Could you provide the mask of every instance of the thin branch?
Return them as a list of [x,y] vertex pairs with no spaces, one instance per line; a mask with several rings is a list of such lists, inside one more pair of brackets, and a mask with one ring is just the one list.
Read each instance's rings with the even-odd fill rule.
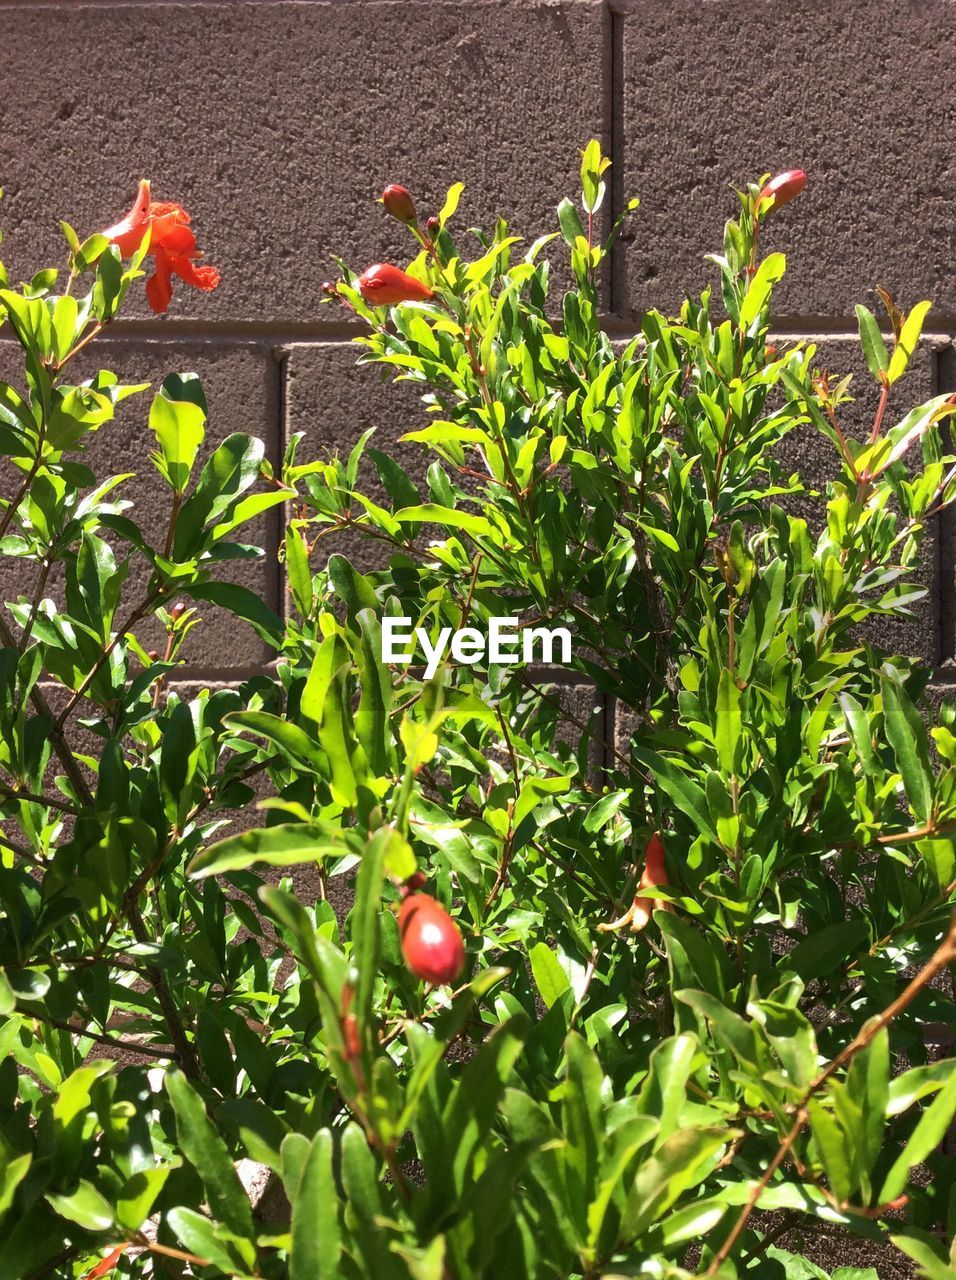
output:
[[142,619],[163,592],[163,588],[157,588],[131,613],[125,624],[120,627],[105,647],[94,665],[78,687],[57,719],[56,728],[61,731],[63,726],[117,646],[134,625]]
[[0,520],[0,539],[5,535],[14,516],[25,496],[31,483],[42,465],[42,448],[38,442],[38,453],[13,499],[11,499],[3,516]]
[[145,1044],[104,1033],[99,1033],[92,1030],[30,1011],[24,1012],[21,1016],[32,1019],[52,1028],[70,1033],[81,1038],[88,1039],[105,1046],[163,1060],[178,1060],[179,1055],[174,1048]]
[[79,810],[64,799],[37,793],[0,781],[0,796],[17,801],[39,804],[49,808],[72,814],[76,814]]
[[[34,685],[30,694],[31,701],[40,715],[49,720],[50,724],[49,736],[55,752],[76,793],[84,805],[92,806],[93,800],[92,793],[78,762],[72,752],[43,693],[38,687]],[[14,635],[1,612],[0,615],[0,642],[6,648],[17,650],[18,648]]]
[[838,1054],[812,1083],[797,1106],[793,1123],[764,1174],[751,1193],[734,1226],[705,1273],[708,1278],[715,1275],[734,1248],[761,1196],[809,1120],[808,1104],[838,1070],[849,1063],[856,1054],[868,1046],[878,1033],[897,1017],[935,976],[956,959],[956,911],[954,911],[947,934],[929,962],[894,1001],[880,1014],[866,1023],[854,1039]]

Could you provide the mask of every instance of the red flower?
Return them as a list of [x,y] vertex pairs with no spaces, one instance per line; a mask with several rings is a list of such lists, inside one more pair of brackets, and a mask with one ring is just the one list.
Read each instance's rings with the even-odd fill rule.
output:
[[643,930],[651,920],[654,910],[673,911],[671,905],[664,899],[656,897],[653,893],[654,887],[670,885],[666,869],[664,844],[659,833],[653,833],[645,849],[645,865],[631,904],[623,915],[612,922],[598,924],[599,932],[612,932],[627,927],[635,933]]
[[433,291],[426,285],[395,266],[388,264],[378,263],[368,268],[358,279],[359,290],[366,303],[374,306],[393,305],[410,301],[424,301],[433,297]]
[[758,212],[763,204],[772,201],[772,208],[767,212],[772,212],[793,200],[804,190],[807,180],[807,175],[801,168],[783,172],[772,177],[764,186],[757,197],[755,208]]
[[405,898],[400,909],[398,920],[403,955],[411,972],[433,985],[450,984],[460,975],[465,963],[464,945],[458,927],[442,906],[432,896],[422,893],[412,893]]
[[196,265],[202,255],[197,249],[195,235],[190,226],[190,216],[180,205],[170,202],[156,202],[151,199],[149,179],[140,180],[138,195],[126,217],[101,233],[113,244],[117,245],[123,257],[129,257],[139,249],[148,230],[150,234],[148,253],[154,257],[155,269],[146,286],[147,299],[151,308],[159,314],[167,310],[172,294],[172,276],[176,275],[187,283],[205,291],[215,289],[221,280],[220,272],[212,265]]
[[385,189],[381,198],[381,202],[389,214],[406,225],[413,226],[417,224],[417,213],[413,199],[408,189],[399,184],[390,184]]
[[630,927],[632,932],[639,932],[649,923],[654,910],[668,909],[669,903],[646,892],[658,886],[667,886],[669,882],[665,862],[665,849],[659,833],[655,833],[648,842],[645,852],[645,865],[633,903]]

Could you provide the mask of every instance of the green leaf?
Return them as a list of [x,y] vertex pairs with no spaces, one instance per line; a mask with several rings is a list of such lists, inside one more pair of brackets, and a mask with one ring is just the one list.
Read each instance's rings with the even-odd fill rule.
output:
[[181,1072],[174,1070],[167,1073],[165,1080],[166,1089],[176,1115],[178,1145],[201,1178],[212,1213],[239,1236],[253,1237],[254,1230],[250,1203],[237,1174],[225,1142],[209,1118],[202,1100]]
[[362,610],[367,609],[374,613],[379,609],[379,603],[369,579],[358,573],[347,558],[340,554],[333,554],[329,559],[327,568],[329,579],[336,593],[345,604],[350,617],[354,617]]
[[458,1085],[444,1109],[442,1127],[451,1161],[452,1184],[459,1195],[467,1184],[472,1159],[478,1146],[491,1128],[501,1096],[528,1033],[527,1016],[521,1013],[498,1025],[472,1060],[465,1068]]
[[325,859],[340,857],[355,850],[346,832],[339,832],[332,826],[301,823],[290,823],[263,828],[255,828],[212,844],[196,855],[188,865],[187,872],[194,880],[248,868],[260,864],[270,866],[286,866],[320,862]]
[[247,1273],[228,1240],[222,1238],[216,1225],[201,1214],[189,1208],[176,1206],[167,1212],[166,1221],[186,1250],[204,1260],[204,1264],[217,1268],[224,1276],[244,1278]]
[[669,796],[680,812],[690,819],[699,831],[717,844],[717,836],[710,819],[709,810],[703,789],[686,774],[677,763],[651,750],[634,745],[631,749],[634,757],[652,771],[661,788]]
[[786,257],[781,253],[770,253],[760,264],[755,274],[750,281],[740,309],[739,323],[742,330],[747,331],[769,302],[773,287],[784,275],[786,268]]
[[444,202],[438,216],[440,226],[444,227],[446,223],[456,212],[461,195],[464,189],[464,183],[456,182],[449,188]]
[[125,1230],[130,1232],[139,1231],[143,1224],[150,1215],[157,1199],[175,1165],[164,1165],[144,1169],[132,1175],[125,1183],[119,1193],[116,1203],[116,1221]]
[[718,757],[721,768],[727,776],[739,773],[742,751],[742,723],[740,706],[741,696],[731,671],[724,667],[720,674],[717,697],[715,738]]
[[888,380],[891,385],[905,374],[920,337],[925,319],[932,306],[932,301],[922,301],[913,307],[907,316],[889,364],[888,373]]
[[208,602],[226,610],[250,624],[255,632],[273,648],[280,649],[284,638],[284,627],[281,619],[263,600],[260,595],[239,584],[216,581],[184,585],[183,592],[196,600]]
[[657,1046],[651,1054],[646,1078],[637,1096],[637,1103],[642,1113],[658,1118],[660,1139],[667,1139],[678,1126],[681,1111],[686,1101],[686,1088],[699,1047],[696,1037],[688,1034],[681,1034],[667,1039]]
[[393,689],[389,672],[382,659],[382,638],[381,625],[374,611],[362,608],[356,617],[362,634],[362,666],[360,678],[361,698],[355,717],[355,732],[375,776],[385,776],[389,767],[391,732],[389,718],[393,697]]
[[891,1242],[917,1264],[918,1274],[924,1280],[953,1280],[954,1268],[948,1261],[939,1242],[934,1239],[922,1239],[912,1235],[890,1235]]
[[109,1203],[91,1183],[81,1179],[76,1190],[69,1194],[46,1193],[46,1200],[57,1213],[75,1223],[86,1231],[95,1232],[104,1232],[113,1227],[115,1220],[113,1210]]
[[339,1196],[333,1173],[333,1158],[334,1144],[331,1130],[323,1129],[316,1134],[312,1142],[294,1195],[291,1228],[292,1241],[289,1259],[289,1280],[337,1280],[342,1246],[339,1218]]
[[956,1115],[956,1075],[953,1075],[922,1114],[905,1146],[888,1173],[879,1194],[879,1203],[885,1203],[897,1198],[906,1188],[910,1168],[920,1163],[934,1151],[942,1140]]
[[854,955],[860,946],[868,937],[866,923],[859,918],[834,923],[814,930],[791,951],[780,957],[778,962],[781,970],[794,972],[807,981],[830,974],[843,962]]
[[205,464],[196,487],[182,506],[177,522],[174,543],[174,556],[179,563],[193,559],[204,544],[203,531],[234,503],[243,492],[253,484],[259,475],[265,449],[262,441],[241,433],[234,433],[224,440]]
[[205,412],[194,403],[173,401],[162,392],[152,400],[149,417],[149,426],[156,436],[159,449],[153,457],[158,469],[176,493],[182,494],[185,490],[196,457],[205,435]]
[[717,1127],[682,1130],[671,1136],[640,1167],[628,1197],[621,1229],[622,1239],[630,1241],[636,1240],[676,1202],[685,1191],[701,1182],[713,1168],[715,1154],[740,1132]]
[[0,1156],[0,1221],[8,1213],[13,1203],[17,1188],[26,1176],[31,1166],[33,1159],[32,1153],[28,1152],[9,1160],[6,1156]]
[[240,730],[244,729],[264,739],[272,746],[290,757],[292,761],[318,771],[325,772],[325,760],[307,733],[296,724],[267,712],[255,711],[244,711],[225,716],[223,723],[230,729]]
[[764,1071],[763,1056],[759,1050],[757,1034],[754,1026],[707,992],[696,990],[682,990],[675,993],[677,999],[699,1011],[713,1028],[719,1039],[730,1049],[745,1072],[755,1078],[762,1078]]
[[387,853],[390,845],[396,838],[404,843],[403,837],[392,827],[385,827],[377,831],[367,845],[361,861],[356,883],[356,900],[350,917],[353,946],[352,961],[358,972],[355,1004],[359,1019],[367,1019],[371,1009],[373,989],[378,976],[381,928],[380,920],[383,909],[382,897]]
[[395,518],[400,524],[409,523],[435,523],[470,534],[491,536],[495,534],[495,528],[486,517],[474,515],[466,512],[432,503],[427,503],[404,508],[395,513]]
[[881,684],[886,734],[893,752],[909,804],[920,822],[926,824],[932,811],[934,792],[933,775],[929,757],[925,725],[918,711],[899,683],[889,675],[884,675]]
[[834,1114],[814,1098],[807,1103],[807,1109],[810,1117],[812,1133],[820,1159],[834,1193],[842,1200],[849,1199],[858,1182],[856,1171],[851,1168],[851,1155],[852,1147]]
[[583,237],[585,233],[580,217],[574,204],[569,198],[564,198],[557,208],[558,219],[562,235],[566,243],[573,248],[578,237]]
[[388,1251],[386,1231],[382,1229],[380,1220],[383,1216],[382,1197],[379,1184],[379,1173],[364,1133],[356,1123],[349,1123],[343,1129],[341,1143],[341,1175],[345,1197],[357,1228],[353,1228],[352,1239],[365,1264],[364,1275],[389,1277],[394,1269],[394,1262]]
[[570,979],[550,946],[542,941],[530,948],[529,957],[535,984],[544,1003],[550,1009],[571,987]]
[[289,526],[285,539],[285,564],[291,592],[297,608],[304,618],[310,615],[314,601],[313,580],[309,559],[309,554],[305,539],[300,530]]
[[889,355],[877,322],[873,314],[865,307],[858,304],[856,308],[862,349],[869,369],[874,378],[882,383],[881,374],[885,373],[890,363]]

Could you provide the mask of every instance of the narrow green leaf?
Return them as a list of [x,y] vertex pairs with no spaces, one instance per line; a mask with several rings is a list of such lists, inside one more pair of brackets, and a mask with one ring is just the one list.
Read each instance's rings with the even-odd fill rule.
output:
[[742,751],[742,722],[740,706],[741,695],[730,670],[724,667],[720,674],[717,698],[715,739],[718,757],[722,770],[728,775],[735,775],[739,770]]
[[347,832],[337,832],[332,826],[291,823],[262,828],[255,828],[212,844],[196,855],[188,865],[187,871],[192,878],[199,879],[238,870],[246,870],[258,864],[270,866],[286,866],[317,862],[354,852],[354,843],[350,845]]
[[886,733],[900,773],[908,802],[919,821],[926,824],[932,811],[934,792],[933,774],[929,758],[926,727],[918,711],[899,683],[891,677],[884,675],[881,683]]
[[888,379],[891,385],[905,374],[920,338],[925,318],[932,306],[931,301],[921,301],[912,308],[903,324],[899,339],[889,362]]
[[202,1100],[181,1072],[175,1070],[167,1073],[164,1082],[177,1119],[177,1139],[182,1152],[196,1170],[203,1184],[211,1210],[223,1223],[239,1236],[253,1237],[254,1230],[250,1203],[237,1174],[225,1142],[209,1118]]
[[289,1261],[289,1280],[338,1280],[342,1245],[339,1217],[339,1196],[333,1173],[333,1158],[334,1144],[331,1130],[323,1129],[315,1135],[302,1171],[293,1206],[291,1229],[292,1240]]
[[888,351],[875,317],[866,307],[859,304],[856,307],[861,343],[867,365],[873,377],[882,383],[881,374],[885,373],[890,363]]
[[896,1199],[905,1189],[910,1168],[920,1163],[936,1149],[951,1125],[956,1114],[956,1075],[953,1075],[922,1114],[903,1150],[892,1166],[879,1193],[880,1204]]

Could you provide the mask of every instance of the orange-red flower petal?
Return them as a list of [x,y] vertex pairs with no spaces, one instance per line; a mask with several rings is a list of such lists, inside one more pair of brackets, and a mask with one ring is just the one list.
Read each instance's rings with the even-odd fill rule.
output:
[[207,291],[217,288],[221,278],[219,271],[211,265],[197,265],[195,259],[201,257],[187,211],[179,203],[151,200],[149,181],[144,179],[140,183],[136,200],[128,215],[102,233],[120,249],[123,257],[129,257],[140,248],[147,229],[150,233],[148,252],[154,259],[155,268],[146,285],[147,300],[152,310],[161,314],[167,310],[172,296],[172,276],[176,275],[191,286]]

